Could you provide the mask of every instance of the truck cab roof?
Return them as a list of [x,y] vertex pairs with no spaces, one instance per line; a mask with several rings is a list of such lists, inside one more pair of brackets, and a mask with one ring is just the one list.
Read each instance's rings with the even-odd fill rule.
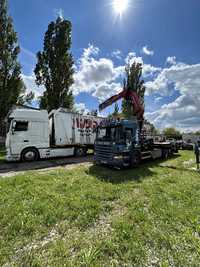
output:
[[134,125],[138,124],[137,120],[135,119],[131,120],[119,120],[107,121],[103,122],[102,128],[103,127],[112,127],[123,126],[132,127]]
[[14,109],[13,112],[12,110],[8,116],[9,119],[11,119],[26,120],[44,121],[48,121],[48,112],[45,110],[41,110],[23,109]]

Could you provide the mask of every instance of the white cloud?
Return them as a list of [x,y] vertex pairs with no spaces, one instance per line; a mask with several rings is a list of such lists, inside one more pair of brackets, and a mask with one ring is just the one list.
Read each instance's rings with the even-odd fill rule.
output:
[[74,110],[79,113],[84,114],[88,114],[89,113],[89,109],[87,109],[85,104],[83,103],[75,103],[74,106]]
[[98,55],[100,51],[99,48],[94,46],[95,45],[90,44],[89,43],[88,48],[85,48],[83,54],[82,58],[80,59],[88,59],[89,61],[89,57],[93,55],[94,56]]
[[200,78],[200,64],[192,65],[188,65],[183,63],[179,63],[168,68],[164,68],[159,74],[156,78],[155,80],[147,82],[146,84],[149,95],[151,93],[158,93],[161,95],[168,95],[170,91],[170,85],[174,85],[174,88],[182,93],[190,91],[191,92],[193,92],[199,90]]
[[118,50],[113,51],[111,54],[111,56],[120,60],[122,59],[122,52],[121,51],[117,49]]
[[198,108],[200,102],[196,103],[195,102],[193,98],[189,98],[185,95],[181,95],[181,96],[177,98],[174,102],[168,104],[163,105],[160,109],[154,112],[150,113],[146,113],[146,117],[151,121],[158,127],[162,129],[163,128],[172,126],[187,131],[188,129],[193,130],[198,130],[200,127],[200,112]]
[[145,78],[153,75],[160,72],[162,69],[163,68],[153,66],[149,64],[144,64],[143,62],[143,75]]
[[158,110],[154,112],[146,114],[149,119],[153,120],[157,127],[163,128],[168,126],[172,126],[177,127],[183,130],[196,130],[200,128],[200,68],[200,64],[190,65],[180,63],[164,69],[161,72],[154,81],[146,83],[148,93],[155,93],[166,96],[170,95],[173,89],[179,92],[180,96],[176,98],[173,102],[164,105]]
[[143,66],[143,77],[148,78],[156,73],[160,72],[162,69],[158,67],[153,66],[149,64],[145,64],[142,57],[137,57],[135,52],[130,52],[125,59],[125,63],[130,65],[134,62],[141,63]]
[[27,92],[33,91],[35,93],[35,97],[41,96],[45,90],[44,86],[37,86],[35,82],[35,76],[34,74],[30,75],[25,75],[23,74],[21,75],[27,90]]
[[111,83],[105,83],[98,86],[97,87],[95,91],[94,91],[92,95],[95,97],[97,97],[100,101],[104,101],[106,98],[110,98],[109,97],[118,93],[121,91],[122,91],[122,85],[120,83],[116,83],[115,82]]
[[77,95],[82,92],[86,92],[91,94],[96,97],[100,100],[104,100],[108,95],[110,95],[116,91],[116,80],[122,75],[124,71],[124,67],[121,66],[115,67],[113,61],[107,58],[100,58],[96,59],[95,56],[97,56],[99,52],[99,48],[92,46],[94,45],[89,45],[88,49],[84,49],[83,55],[81,57],[76,68],[76,72],[74,76],[74,83],[72,86],[72,90],[75,95]]
[[[100,49],[90,44],[84,51],[76,67],[76,72],[74,76],[74,83],[71,88],[74,94],[77,95],[82,92],[87,92],[96,97],[101,101],[105,100],[106,98],[119,92],[122,88],[122,82],[124,75],[125,65],[116,67],[111,59],[102,57],[96,57],[99,55]],[[137,57],[135,52],[130,52],[125,59],[125,64],[130,63],[131,65],[134,61],[143,64],[144,67],[143,72],[143,77],[149,77],[162,70],[149,64],[144,64],[142,57]]]
[[154,55],[154,51],[150,49],[146,46],[145,45],[142,49],[142,53],[148,56],[153,56]]
[[166,63],[170,65],[175,65],[176,63],[176,57],[174,56],[169,56],[168,58],[167,56]]

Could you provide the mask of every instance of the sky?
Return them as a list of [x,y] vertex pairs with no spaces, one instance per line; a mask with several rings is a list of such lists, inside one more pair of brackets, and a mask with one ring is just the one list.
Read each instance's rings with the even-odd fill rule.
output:
[[[124,68],[127,62],[137,61],[143,63],[143,77],[146,86],[145,107],[145,117],[161,129],[168,127],[175,127],[183,131],[195,131],[200,129],[200,36],[199,32],[200,18],[200,1],[196,0],[123,0],[129,2],[123,13],[114,7],[114,0],[9,0],[9,14],[13,17],[15,30],[17,31],[21,50],[19,58],[22,68],[22,75],[28,91],[34,91],[37,98],[45,88],[35,86],[33,72],[36,62],[35,54],[43,48],[43,38],[49,23],[59,15],[72,22],[72,46],[71,50],[75,61],[75,68],[74,83],[71,89],[74,93],[77,109],[93,110],[98,108],[99,103],[121,90],[124,73]],[[105,115],[113,111],[113,107],[109,107],[102,113]]]

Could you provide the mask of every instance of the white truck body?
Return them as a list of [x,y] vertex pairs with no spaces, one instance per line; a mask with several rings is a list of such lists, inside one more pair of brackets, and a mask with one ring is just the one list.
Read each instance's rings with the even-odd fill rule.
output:
[[33,152],[36,151],[38,158],[48,158],[73,155],[76,149],[83,149],[93,148],[95,137],[95,133],[94,129],[100,124],[103,119],[89,115],[84,116],[79,114],[71,112],[61,108],[57,110],[53,110],[49,115],[46,110],[16,109],[9,114],[8,120],[10,124],[7,135],[6,141],[7,161],[16,161],[21,160],[26,151],[27,160],[32,161]]

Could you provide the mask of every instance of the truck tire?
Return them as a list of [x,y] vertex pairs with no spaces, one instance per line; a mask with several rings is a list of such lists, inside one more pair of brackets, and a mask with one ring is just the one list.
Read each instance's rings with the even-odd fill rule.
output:
[[37,161],[39,157],[39,153],[38,153],[37,149],[33,148],[27,148],[28,149],[24,149],[22,152],[21,156],[21,160],[24,162],[28,162]]
[[82,147],[77,147],[76,149],[75,147],[74,154],[76,157],[81,157],[86,156],[87,150],[86,148]]
[[162,158],[164,159],[168,159],[169,157],[169,150],[168,149],[164,149],[162,153]]
[[141,161],[141,156],[139,151],[136,151],[132,153],[132,155],[130,159],[130,167],[133,168],[137,168],[139,165]]

